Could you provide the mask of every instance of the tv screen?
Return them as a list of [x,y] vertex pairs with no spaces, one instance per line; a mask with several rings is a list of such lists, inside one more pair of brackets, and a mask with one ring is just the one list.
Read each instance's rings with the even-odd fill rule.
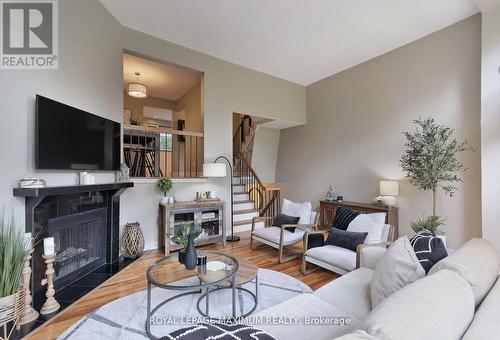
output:
[[39,95],[36,95],[36,169],[93,170],[118,170],[120,166],[120,153],[121,129],[119,123],[112,121]]

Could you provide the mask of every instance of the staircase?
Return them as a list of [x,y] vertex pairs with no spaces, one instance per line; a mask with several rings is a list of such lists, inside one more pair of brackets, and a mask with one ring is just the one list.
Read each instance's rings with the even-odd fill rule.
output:
[[[268,216],[273,217],[279,212],[280,196],[280,188],[274,184],[270,185],[262,183],[252,167],[251,162],[255,133],[257,126],[256,121],[249,116],[239,115],[239,123],[234,134],[233,143],[233,210],[234,232],[239,232],[251,230],[252,222],[252,218],[260,216]],[[263,228],[267,222],[258,222],[255,228]]]

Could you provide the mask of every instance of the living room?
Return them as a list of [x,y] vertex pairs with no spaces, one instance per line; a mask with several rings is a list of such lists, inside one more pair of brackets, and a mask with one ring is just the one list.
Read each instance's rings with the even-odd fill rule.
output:
[[[11,52],[23,46],[21,35],[4,37],[0,73],[2,124],[0,137],[9,150],[3,154],[0,201],[6,215],[2,225],[3,238],[11,228],[33,236],[33,254],[22,260],[13,290],[0,298],[16,296],[16,310],[0,323],[11,338],[42,339],[161,338],[182,328],[204,325],[197,317],[234,318],[241,322],[215,324],[226,330],[245,324],[262,331],[237,330],[239,338],[269,338],[421,339],[489,339],[499,337],[500,331],[490,317],[498,304],[496,290],[500,236],[496,226],[500,213],[496,205],[498,194],[500,78],[500,5],[495,0],[421,1],[408,3],[355,1],[351,3],[270,2],[267,8],[254,2],[204,4],[198,1],[142,2],[107,0],[44,1],[49,7],[29,7],[29,2],[2,1],[3,37],[23,12],[35,13],[25,35],[31,43],[52,46],[51,54],[37,53],[37,65],[29,65],[30,52]],[[40,125],[42,113],[58,112],[87,114],[114,126],[113,164],[98,167],[87,164],[44,165],[42,135],[50,139],[56,132],[56,124]],[[406,287],[397,286],[397,276],[380,285],[393,288],[394,294],[373,292],[378,271],[400,247],[407,246],[417,230],[438,231],[428,237],[442,253],[435,270],[420,264]],[[182,91],[198,86],[201,123],[193,128],[181,113],[180,97],[158,93],[144,63],[130,65],[129,57],[191,73],[197,79]],[[331,230],[340,207],[362,214],[351,217],[357,221],[370,216],[384,218],[377,223],[381,233],[377,243],[362,239],[346,253],[313,254],[333,246],[324,244],[337,230]],[[70,256],[61,249],[63,230],[88,211],[106,230],[98,240],[73,244]],[[447,154],[448,166],[437,184],[415,169],[419,142],[429,143]],[[86,286],[68,277],[60,281],[62,263],[93,242],[99,245],[98,259],[78,280],[93,281]],[[425,313],[416,306],[412,321],[387,311],[392,303],[408,304],[407,291],[417,295],[417,287],[433,287],[436,313]],[[127,147],[138,155],[150,146],[132,142],[127,131],[140,131],[157,142],[157,166],[146,158],[127,160]],[[184,286],[184,280],[222,262],[226,275],[223,280],[206,278],[210,285]],[[137,121],[137,110],[129,90],[130,84],[144,85],[148,92]],[[452,310],[458,315],[422,330],[411,326]],[[207,257],[191,268],[187,254],[191,244]],[[240,317],[289,317],[291,325],[245,319]],[[193,293],[170,304],[166,302],[178,287]],[[336,317],[330,330],[304,322]],[[38,27],[51,14],[51,43]],[[193,318],[179,326],[152,317]],[[396,319],[394,327],[379,320],[380,309]],[[462,263],[463,258],[482,258],[484,264],[470,269],[475,263]],[[433,144],[417,133],[437,130]],[[192,335],[191,339],[204,339],[217,330],[206,328],[206,334]],[[7,264],[2,264],[2,280],[11,280]],[[50,153],[54,162],[66,160],[66,154]],[[348,286],[362,286],[369,291],[347,292]],[[349,310],[349,305],[366,305],[367,310]],[[190,232],[192,243],[177,232]],[[173,144],[164,149],[162,135]],[[451,301],[463,298],[464,303],[454,307]],[[423,255],[417,252],[409,257],[414,261]],[[176,259],[186,252],[184,265]],[[13,228],[8,220],[12,216],[17,220]],[[368,295],[368,302],[353,295]],[[49,272],[55,257],[55,274]],[[362,234],[366,225],[356,225]],[[157,120],[156,113],[168,118]]]

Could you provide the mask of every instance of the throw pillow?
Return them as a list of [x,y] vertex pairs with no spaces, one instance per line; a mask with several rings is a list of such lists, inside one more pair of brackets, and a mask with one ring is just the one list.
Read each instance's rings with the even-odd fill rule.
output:
[[310,234],[308,235],[307,250],[312,248],[321,247],[325,245],[325,243],[324,234]]
[[347,229],[347,231],[358,232],[368,232],[368,235],[364,243],[366,244],[370,244],[383,242],[388,240],[383,240],[383,235],[385,227],[384,223],[378,223],[373,220],[368,214],[361,214],[352,220]]
[[172,339],[180,340],[184,339],[188,340],[197,339],[231,339],[254,340],[275,340],[274,337],[261,330],[246,325],[236,324],[232,324],[214,323],[210,324],[203,323],[193,326],[177,330],[162,338],[159,340],[168,340]]
[[333,221],[332,227],[342,230],[346,230],[351,221],[359,215],[360,215],[360,212],[354,210],[349,208],[343,207],[338,207]]
[[[281,213],[277,213],[279,214],[274,218],[273,222],[273,226],[280,227],[280,229],[283,224],[297,224],[300,218],[300,217],[289,216],[285,214]],[[294,227],[286,227],[285,229],[291,232],[294,232],[296,228]]]
[[337,229],[332,227],[330,230],[329,235],[325,242],[325,245],[329,245],[336,246],[355,251],[358,245],[363,244],[368,234],[367,232],[353,232]]
[[284,214],[291,216],[296,216],[300,217],[298,224],[309,224],[311,219],[312,206],[311,202],[297,203],[283,198],[283,203],[281,211]]
[[384,212],[380,212],[382,213],[375,213],[363,214],[370,218],[373,222],[383,224],[387,223],[386,222],[386,213]]
[[419,261],[415,254],[408,238],[404,236],[395,241],[388,249],[374,269],[371,285],[371,291],[372,309],[390,295],[407,285],[425,276],[425,271]]
[[423,230],[413,236],[410,240],[410,242],[415,252],[415,253],[426,273],[439,261],[447,256],[447,251],[443,241],[439,238],[432,232],[428,230]]

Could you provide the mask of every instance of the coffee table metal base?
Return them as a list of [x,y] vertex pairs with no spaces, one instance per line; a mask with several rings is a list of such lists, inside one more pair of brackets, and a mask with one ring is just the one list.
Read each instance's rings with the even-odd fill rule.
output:
[[[210,317],[209,312],[209,298],[210,292],[212,292],[224,289],[233,289],[233,296],[232,298],[233,302],[232,307],[233,305],[233,318],[239,317],[244,318],[252,314],[256,310],[258,303],[258,288],[259,284],[258,279],[258,275],[256,275],[255,280],[255,293],[246,288],[239,286],[234,287],[235,289],[231,286],[220,286],[216,288],[211,290],[207,288],[205,293],[200,296],[197,302],[197,310],[201,315],[206,317]],[[239,290],[248,293],[254,299],[254,304],[252,309],[246,313],[238,316],[236,316],[236,307],[235,300],[236,302],[235,290]],[[200,305],[203,299],[205,299],[205,312],[201,309]]]

